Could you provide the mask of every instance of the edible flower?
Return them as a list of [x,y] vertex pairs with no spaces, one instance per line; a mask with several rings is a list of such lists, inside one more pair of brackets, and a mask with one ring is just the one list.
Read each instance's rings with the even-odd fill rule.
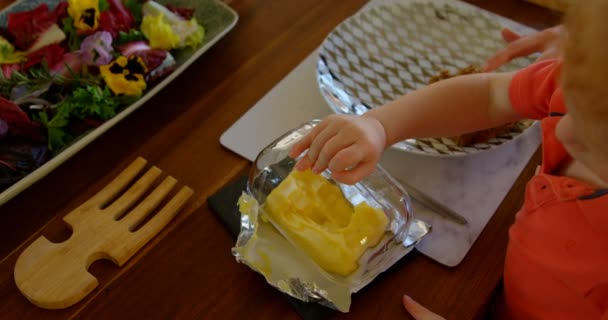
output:
[[187,20],[171,11],[159,3],[152,1],[147,1],[143,6],[143,18],[141,26],[141,30],[149,41],[151,47],[157,49],[170,50],[189,46],[193,47],[201,44],[204,36],[204,28],[193,18]]
[[118,95],[122,94],[130,96],[134,96],[141,95],[146,88],[146,83],[144,77],[147,72],[147,69],[141,57],[137,56],[132,56],[128,57],[120,56],[116,60],[109,64],[100,66],[100,72],[106,84],[114,94]]
[[149,71],[145,79],[146,79],[147,83],[152,83],[172,72],[176,69],[176,62],[172,55],[167,51],[159,49],[153,49],[143,41],[135,41],[119,47],[119,50],[123,56],[129,57],[135,55],[141,57]]
[[99,22],[99,0],[68,0],[68,13],[72,18],[75,26],[77,30],[83,33],[88,33],[97,29]]
[[4,38],[0,36],[0,64],[11,64],[23,62],[26,58],[23,52],[16,51],[13,45],[9,41]]
[[149,40],[151,47],[164,50],[169,50],[178,47],[181,40],[180,36],[176,34],[169,24],[165,22],[164,16],[162,13],[154,16],[144,16],[141,27],[143,33]]
[[81,44],[80,49],[82,62],[88,65],[92,65],[99,66],[108,64],[113,60],[112,54],[113,50],[112,43],[112,35],[106,31],[100,31],[86,37]]
[[141,57],[149,71],[152,71],[161,65],[166,58],[169,52],[163,50],[157,49],[153,49],[149,46],[143,41],[138,41],[129,43],[118,48],[122,56],[129,57],[135,55]]

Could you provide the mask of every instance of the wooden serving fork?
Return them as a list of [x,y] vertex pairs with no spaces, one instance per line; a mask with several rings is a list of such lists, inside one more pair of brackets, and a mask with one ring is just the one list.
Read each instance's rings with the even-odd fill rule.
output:
[[31,302],[40,307],[48,309],[59,309],[68,307],[80,301],[98,285],[97,279],[86,270],[95,260],[108,259],[121,266],[173,219],[193,193],[190,188],[184,187],[174,196],[150,219],[141,225],[146,218],[167,196],[178,181],[172,177],[167,177],[141,202],[137,203],[148,191],[162,171],[156,167],[151,168],[133,183],[148,162],[142,158],[138,158],[106,187],[63,218],[73,232],[67,241],[60,243],[52,243],[43,236],[39,237],[22,252],[15,265],[14,276],[17,287]]

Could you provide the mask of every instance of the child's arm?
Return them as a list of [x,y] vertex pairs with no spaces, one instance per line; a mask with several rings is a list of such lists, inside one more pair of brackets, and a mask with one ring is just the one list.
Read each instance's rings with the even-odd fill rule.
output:
[[309,154],[297,163],[297,169],[311,168],[317,173],[329,168],[335,180],[345,183],[355,183],[373,171],[382,151],[388,146],[408,138],[450,136],[496,126],[517,120],[522,117],[511,107],[508,90],[513,73],[493,73],[466,75],[441,81],[406,95],[388,104],[370,111],[359,117],[355,116],[331,115],[319,124],[292,149],[290,156],[296,157],[307,149]]
[[509,100],[508,87],[514,73],[483,73],[456,77],[441,81],[408,94],[380,108],[373,109],[364,115],[378,120],[383,125],[386,135],[386,147],[408,138],[441,137],[454,136],[460,134],[493,127],[517,120],[522,117],[512,107]]

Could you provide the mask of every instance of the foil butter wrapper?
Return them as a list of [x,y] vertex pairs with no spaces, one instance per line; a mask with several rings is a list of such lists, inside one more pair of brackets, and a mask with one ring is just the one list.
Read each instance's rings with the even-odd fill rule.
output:
[[[255,271],[263,275],[268,283],[283,292],[295,298],[308,302],[314,302],[344,312],[348,312],[351,304],[351,294],[357,292],[368,284],[378,275],[386,270],[412,250],[422,237],[430,231],[430,225],[420,220],[415,219],[411,222],[407,237],[401,241],[389,235],[385,236],[377,246],[375,252],[381,252],[376,259],[369,260],[372,265],[362,266],[352,275],[347,278],[360,280],[364,277],[364,281],[338,281],[326,275],[305,252],[296,248],[271,224],[262,217],[263,213],[256,199],[244,192],[239,200],[239,209],[241,213],[241,230],[235,246],[232,251],[238,262],[245,264]],[[362,260],[369,258],[364,256]]]
[[[328,307],[344,312],[348,312],[351,301],[351,294],[357,292],[411,251],[414,247],[430,230],[430,225],[414,218],[409,197],[397,181],[380,166],[371,174],[354,185],[341,184],[331,179],[331,172],[326,171],[321,174],[329,183],[339,188],[337,192],[354,207],[363,202],[370,206],[381,210],[387,218],[383,233],[373,247],[367,247],[352,267],[357,268],[346,276],[342,276],[329,272],[323,268],[289,236],[289,232],[281,229],[280,223],[273,223],[264,206],[268,196],[287,179],[293,169],[297,159],[292,159],[288,155],[293,145],[314,128],[320,121],[312,120],[286,133],[261,151],[254,162],[246,188],[239,200],[239,210],[241,214],[241,230],[232,252],[237,261],[245,264],[255,271],[263,275],[269,284],[297,299],[308,302],[316,302]],[[358,240],[362,245],[368,240],[366,236]]]

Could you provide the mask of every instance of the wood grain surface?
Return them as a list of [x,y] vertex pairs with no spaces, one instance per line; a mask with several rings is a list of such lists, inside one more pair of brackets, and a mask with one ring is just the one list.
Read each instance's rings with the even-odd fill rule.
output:
[[[0,319],[298,319],[297,314],[279,292],[268,285],[262,277],[235,261],[230,250],[235,241],[206,205],[206,199],[225,185],[247,172],[250,163],[220,146],[219,136],[315,48],[336,25],[359,9],[366,2],[362,0],[335,1],[309,0],[288,1],[272,0],[232,0],[226,2],[239,13],[240,19],[235,28],[159,94],[49,175],[0,208]],[[139,155],[195,191],[193,197],[179,215],[128,262],[120,268],[106,261],[94,262],[89,271],[99,279],[99,286],[81,302],[65,310],[49,311],[34,306],[17,289],[12,275],[16,260],[24,248],[41,235],[55,242],[63,241],[71,235],[61,218],[96,193]],[[524,187],[540,158],[537,153],[461,264],[455,268],[446,268],[419,254],[411,254],[354,297],[350,314],[335,314],[335,319],[409,319],[400,303],[401,295],[406,292],[431,309],[451,319],[472,319],[481,317],[501,280],[509,226],[521,204]],[[475,0],[470,3],[538,29],[558,24],[561,17],[547,9],[519,0]],[[0,0],[0,6],[7,6],[11,1]]]

